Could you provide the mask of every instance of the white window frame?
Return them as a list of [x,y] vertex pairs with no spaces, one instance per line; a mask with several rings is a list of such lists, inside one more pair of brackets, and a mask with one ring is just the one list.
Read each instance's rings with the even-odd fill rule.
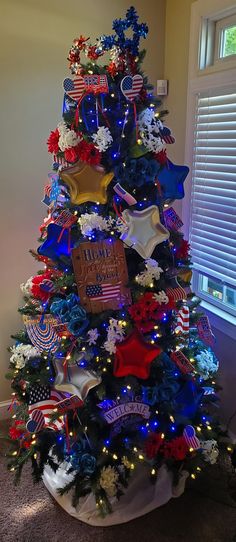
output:
[[[211,21],[215,23],[228,17],[236,15],[236,3],[231,0],[198,0],[193,3],[191,13],[190,36],[189,59],[187,100],[187,115],[185,149],[185,163],[190,167],[190,172],[188,180],[185,184],[185,196],[182,213],[184,225],[184,232],[185,238],[189,239],[189,233],[191,206],[191,186],[193,155],[194,141],[194,121],[196,102],[196,98],[199,93],[210,90],[223,89],[227,92],[231,88],[236,88],[236,55],[224,58],[210,64],[206,62],[206,68],[200,69],[202,49],[201,48],[201,41],[208,38],[204,33],[206,29],[206,22]],[[212,325],[218,329],[234,338],[236,335],[236,318],[210,302],[205,299],[202,301],[201,305],[210,316]],[[197,290],[197,274],[193,273],[193,290]],[[213,31],[212,37],[215,41],[215,35]],[[206,48],[204,54],[208,54]]]
[[221,19],[216,23],[215,34],[214,58],[214,64],[220,62],[220,65],[222,65],[222,62],[226,62],[230,60],[235,60],[236,54],[228,55],[224,57],[221,55],[222,43],[221,39],[222,37],[222,33],[224,30],[236,25],[236,14],[229,16]]

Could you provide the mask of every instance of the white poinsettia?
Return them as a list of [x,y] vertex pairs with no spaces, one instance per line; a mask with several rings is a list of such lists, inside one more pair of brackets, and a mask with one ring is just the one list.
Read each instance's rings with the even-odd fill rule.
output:
[[163,271],[163,270],[159,265],[157,261],[151,258],[150,258],[146,260],[145,261],[145,265],[146,269],[136,276],[136,282],[142,286],[145,287],[150,286],[150,285],[154,279],[159,281],[160,275]]
[[10,362],[14,364],[16,369],[22,369],[30,358],[33,358],[41,355],[38,349],[35,347],[29,344],[24,344],[20,343],[20,344],[12,346],[9,350],[13,353],[12,354],[10,358]]
[[109,465],[108,467],[103,467],[101,473],[99,482],[101,487],[102,487],[109,497],[112,497],[116,495],[117,491],[117,486],[119,478],[119,475],[115,468]]
[[111,318],[109,322],[109,325],[107,331],[107,338],[105,342],[104,343],[104,347],[110,354],[114,354],[116,351],[116,343],[122,341],[125,333],[121,323],[119,323],[117,319]]
[[143,144],[148,150],[152,152],[157,153],[161,151],[166,147],[161,137],[160,131],[163,127],[162,122],[155,116],[155,112],[151,109],[147,109],[141,113],[138,119],[138,123],[140,138]]
[[113,140],[110,130],[106,127],[103,126],[99,127],[96,133],[92,135],[92,138],[94,143],[96,147],[100,152],[104,152],[108,149],[111,144]]
[[200,441],[202,454],[205,461],[211,464],[215,464],[218,458],[219,452],[217,441],[213,439],[210,440],[202,441],[201,442]]
[[59,132],[60,137],[59,138],[58,144],[61,151],[64,152],[65,150],[75,146],[78,144],[81,138],[77,135],[75,131],[68,128],[64,122],[65,121],[61,121],[58,125],[57,127]]
[[169,299],[164,290],[154,293],[153,298],[160,304],[167,304],[169,301]]
[[24,296],[29,297],[31,294],[33,276],[29,277],[26,282],[20,284],[20,288]]
[[199,354],[195,356],[195,358],[197,362],[197,366],[196,368],[199,373],[202,377],[203,379],[207,380],[213,374],[218,371],[219,365],[219,363],[216,357],[211,350],[206,349],[201,351],[200,352]]
[[87,213],[81,214],[81,215],[78,220],[78,222],[80,226],[82,235],[87,236],[91,236],[93,230],[96,229],[102,231],[108,231],[110,228],[109,220],[94,212],[92,213]]

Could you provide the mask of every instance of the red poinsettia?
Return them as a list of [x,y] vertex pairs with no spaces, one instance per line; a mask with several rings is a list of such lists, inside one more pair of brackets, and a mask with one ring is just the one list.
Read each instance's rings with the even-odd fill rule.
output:
[[186,260],[184,259],[188,259],[189,256],[190,246],[187,240],[182,239],[181,242],[180,246],[176,248],[175,254],[176,258]]
[[73,163],[77,161],[79,157],[79,145],[72,147],[65,149],[64,154],[65,160],[68,162]]
[[96,44],[95,46],[90,45],[88,48],[87,53],[88,58],[92,60],[97,60],[101,55],[102,54],[97,52],[97,48]]
[[163,448],[163,454],[166,459],[171,458],[181,461],[185,459],[186,456],[189,451],[189,448],[184,438],[182,437],[178,437],[169,442],[166,442]]
[[51,281],[53,276],[53,272],[49,270],[44,273],[36,276],[32,279],[32,283],[31,292],[33,296],[37,299],[39,299],[43,302],[45,302],[49,299],[53,292],[48,291],[44,288],[45,282],[45,280],[49,280]]
[[144,451],[148,459],[153,459],[156,455],[161,447],[163,443],[163,440],[161,436],[161,433],[151,433],[148,437],[145,444]]
[[79,155],[80,160],[81,160],[92,165],[97,165],[100,163],[101,159],[101,154],[98,149],[96,149],[95,145],[92,143],[87,142],[83,140],[79,143],[78,147]]
[[53,154],[57,154],[59,151],[59,146],[58,144],[60,135],[58,129],[54,130],[56,131],[51,131],[50,135],[47,141],[48,148],[48,152],[52,153]]
[[25,422],[22,420],[15,420],[13,425],[10,427],[9,432],[9,437],[13,440],[20,440],[20,447],[25,449],[30,447],[31,443],[31,437],[30,433],[26,430],[25,426]]

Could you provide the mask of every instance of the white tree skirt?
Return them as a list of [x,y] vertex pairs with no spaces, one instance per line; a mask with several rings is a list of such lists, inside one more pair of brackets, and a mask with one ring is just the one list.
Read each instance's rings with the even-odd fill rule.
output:
[[95,500],[93,494],[89,494],[88,496],[81,499],[78,506],[74,508],[71,503],[72,499],[71,492],[62,496],[58,494],[57,489],[62,487],[71,480],[71,475],[67,475],[65,469],[62,465],[55,474],[48,465],[44,471],[43,479],[45,486],[61,507],[65,510],[72,516],[88,524],[96,526],[108,526],[127,522],[145,514],[166,503],[173,497],[177,497],[183,493],[188,472],[183,471],[181,479],[177,487],[172,485],[172,475],[164,466],[160,468],[157,479],[156,484],[151,484],[149,480],[147,469],[143,466],[136,470],[130,479],[128,487],[124,494],[119,501],[113,500],[112,504],[113,512],[104,518],[100,516],[95,504]]

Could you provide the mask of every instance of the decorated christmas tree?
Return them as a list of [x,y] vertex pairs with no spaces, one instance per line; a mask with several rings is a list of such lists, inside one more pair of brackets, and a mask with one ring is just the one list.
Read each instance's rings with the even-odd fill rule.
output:
[[[42,476],[48,488],[63,505],[70,499],[74,511],[83,509],[83,520],[101,524],[107,514],[120,509],[120,519],[112,522],[125,521],[161,504],[182,491],[187,476],[196,477],[205,463],[215,463],[218,453],[217,441],[218,423],[215,415],[217,402],[215,376],[219,364],[212,350],[214,339],[207,317],[199,313],[198,300],[190,289],[191,273],[190,248],[181,231],[182,222],[172,206],[173,200],[184,198],[184,182],[188,174],[188,167],[173,164],[168,157],[168,147],[176,141],[166,123],[166,114],[141,68],[145,52],[139,49],[140,39],[146,37],[148,30],[146,23],[140,23],[135,9],[131,7],[124,18],[113,21],[113,35],[102,35],[93,46],[84,35],[74,40],[68,58],[72,74],[63,81],[63,117],[48,139],[48,149],[53,158],[53,166],[44,190],[43,202],[47,208],[47,215],[40,227],[39,248],[31,251],[43,269],[21,286],[25,302],[20,309],[24,326],[14,337],[16,343],[11,348],[9,377],[13,387],[10,468],[19,478],[23,465],[30,459],[34,478],[37,482]],[[102,64],[104,54],[108,62]]]

